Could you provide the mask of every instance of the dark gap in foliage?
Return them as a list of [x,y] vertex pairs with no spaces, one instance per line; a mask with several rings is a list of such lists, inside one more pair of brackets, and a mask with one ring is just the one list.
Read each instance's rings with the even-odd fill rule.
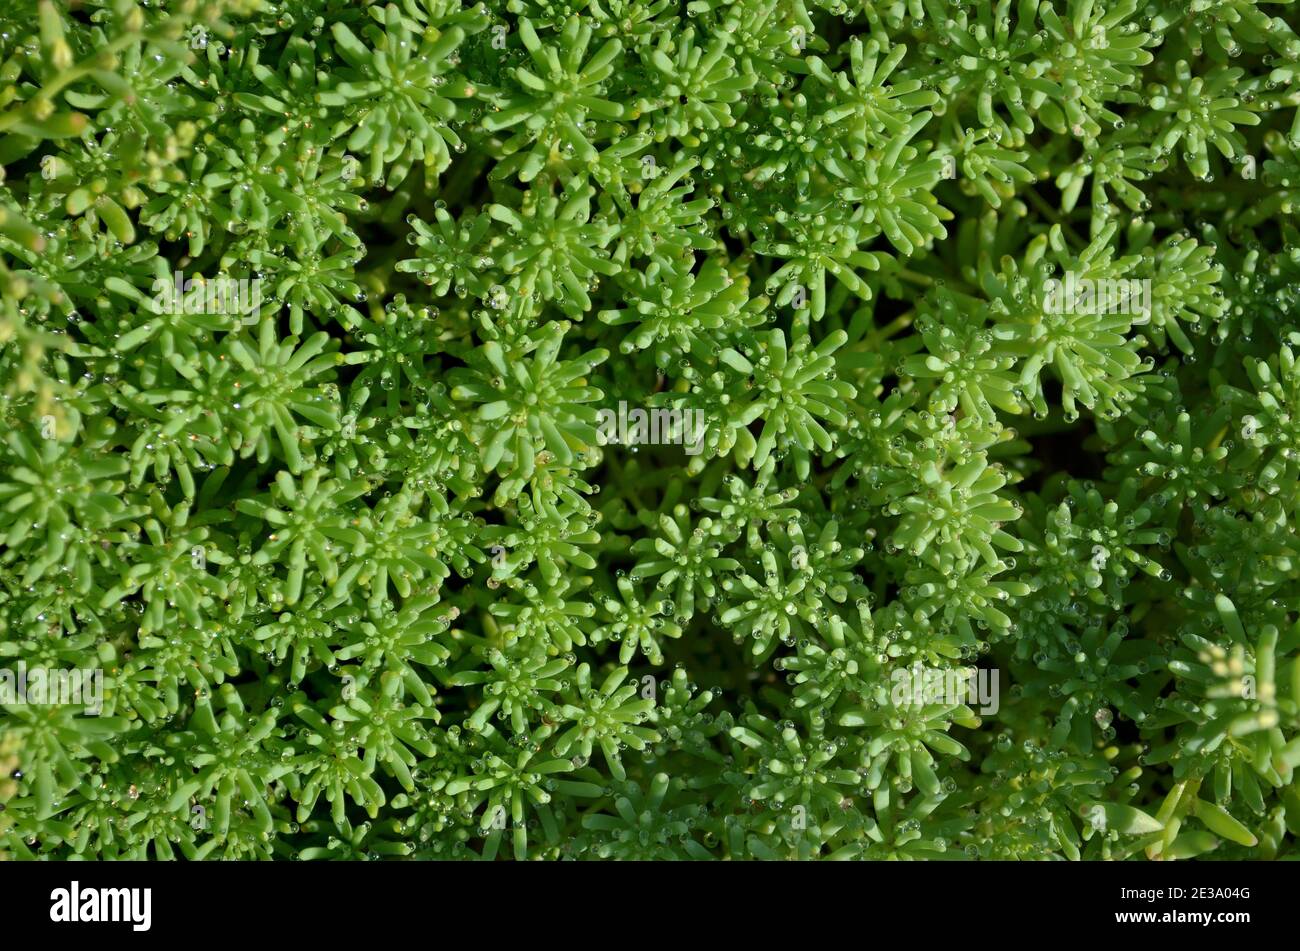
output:
[[1033,446],[1034,460],[1043,463],[1031,470],[1017,486],[1020,492],[1043,492],[1045,480],[1062,472],[1068,472],[1072,478],[1102,480],[1105,470],[1104,456],[1083,449],[1083,440],[1095,432],[1095,425],[1089,417],[1081,416],[1080,421],[1070,427],[1031,435],[1021,433]]
[[872,30],[869,16],[855,16],[850,20],[848,16],[835,17],[818,10],[814,16],[817,35],[826,38],[830,55],[843,51],[846,45],[855,37],[861,37],[864,42],[872,36]]
[[[1097,435],[1095,420],[1090,411],[1084,410],[1077,421],[1070,423],[1064,420],[1059,412],[1055,412],[1045,421],[1037,421],[1028,416],[1016,424],[1021,436],[1034,447],[1029,457],[1035,464],[1016,487],[1022,492],[1042,493],[1047,479],[1065,472],[1072,478],[1082,480],[1101,480],[1105,470],[1104,456],[1100,453],[1087,451],[1084,444]],[[1061,385],[1055,378],[1046,378],[1043,383],[1044,397],[1051,406],[1060,406]]]
[[1115,731],[1115,737],[1113,741],[1116,745],[1125,746],[1140,744],[1144,741],[1139,726],[1127,717],[1120,715],[1115,715],[1111,725]]
[[878,292],[873,298],[874,310],[872,314],[875,326],[879,328],[886,326],[899,317],[914,309],[925,294],[924,290],[905,284],[904,288],[913,292],[910,296],[895,297]]
[[733,234],[731,228],[723,226],[714,237],[725,249],[727,257],[733,261],[743,258],[748,251],[748,245],[740,238]]

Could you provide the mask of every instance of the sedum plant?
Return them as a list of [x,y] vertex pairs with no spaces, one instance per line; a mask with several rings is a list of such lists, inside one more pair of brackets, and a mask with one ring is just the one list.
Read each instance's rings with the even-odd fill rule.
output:
[[[21,859],[1295,859],[1300,822],[1300,300],[1300,39],[1292,4],[1262,0],[749,0],[556,4],[451,0],[38,1],[0,10],[0,796],[0,854]],[[87,674],[73,696],[33,690],[34,671]]]

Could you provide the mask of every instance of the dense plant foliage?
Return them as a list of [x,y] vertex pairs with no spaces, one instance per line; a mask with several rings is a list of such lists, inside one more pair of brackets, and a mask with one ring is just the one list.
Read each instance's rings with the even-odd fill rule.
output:
[[[0,843],[15,858],[1295,858],[1300,757],[1300,232],[1300,41],[1287,0],[504,0],[297,0],[10,0],[0,5],[0,660],[5,668],[103,670],[102,706],[0,697],[0,732],[17,757]],[[940,692],[901,702],[897,685],[923,669],[996,687],[993,699]],[[252,281],[246,308],[204,292]]]

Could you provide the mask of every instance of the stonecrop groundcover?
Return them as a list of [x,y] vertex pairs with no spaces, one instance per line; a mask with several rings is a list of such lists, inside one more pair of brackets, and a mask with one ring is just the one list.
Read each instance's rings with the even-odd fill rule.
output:
[[12,858],[487,859],[1267,859],[1300,857],[1300,299],[1300,8],[1282,0],[584,0],[6,0],[0,8],[0,849]]

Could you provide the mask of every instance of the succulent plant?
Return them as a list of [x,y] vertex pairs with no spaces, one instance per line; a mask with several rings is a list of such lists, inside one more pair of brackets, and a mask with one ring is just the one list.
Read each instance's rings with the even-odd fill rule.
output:
[[1300,228],[1300,42],[1287,3],[1264,0],[822,0],[532,1],[37,0],[23,16],[0,13],[0,853],[23,859],[1078,859],[1297,858],[1300,755]]

